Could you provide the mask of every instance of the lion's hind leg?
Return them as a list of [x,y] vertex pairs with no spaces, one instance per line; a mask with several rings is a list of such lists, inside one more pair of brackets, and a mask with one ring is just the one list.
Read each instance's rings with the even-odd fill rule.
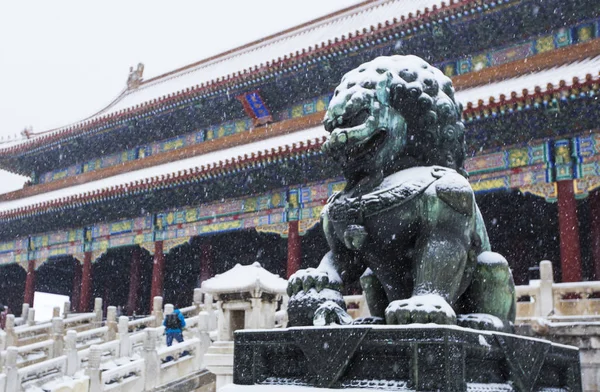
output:
[[515,320],[516,306],[516,298],[513,277],[506,259],[498,253],[487,251],[481,253],[477,259],[477,266],[471,283],[466,292],[462,295],[458,305],[459,310],[458,323],[463,326],[472,328],[510,331]]

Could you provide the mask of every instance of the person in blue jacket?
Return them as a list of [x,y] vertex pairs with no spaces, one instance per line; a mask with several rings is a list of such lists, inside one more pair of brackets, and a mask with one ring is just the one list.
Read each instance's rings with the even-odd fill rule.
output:
[[182,331],[186,324],[185,319],[181,313],[179,309],[175,309],[172,313],[166,316],[163,322],[164,327],[165,325],[166,340],[167,346],[171,346],[174,338],[178,342],[183,342],[183,336]]

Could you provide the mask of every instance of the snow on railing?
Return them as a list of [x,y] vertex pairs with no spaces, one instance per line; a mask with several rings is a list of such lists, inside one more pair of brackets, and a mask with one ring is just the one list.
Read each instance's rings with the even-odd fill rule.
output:
[[142,330],[149,327],[153,327],[154,326],[156,322],[156,318],[153,316],[149,316],[147,317],[141,318],[129,321],[128,324],[129,328],[129,332],[134,332]]
[[119,341],[110,341],[102,344],[97,344],[93,345],[86,349],[77,352],[79,363],[80,368],[83,369],[87,368],[90,356],[91,351],[91,347],[95,347],[99,350],[101,354],[100,358],[101,362],[105,362],[120,357],[120,346]]
[[[46,340],[18,347],[11,346],[0,353],[0,368],[5,369],[0,381],[0,392],[17,391],[23,387],[23,383],[31,381],[29,385],[52,385],[52,390],[58,385],[70,385],[74,382],[90,383],[90,392],[127,389],[136,391],[155,387],[202,369],[204,355],[212,343],[209,335],[211,328],[216,328],[217,313],[211,296],[203,296],[197,289],[194,296],[194,305],[183,308],[186,316],[185,341],[165,348],[165,328],[161,325],[153,327],[163,320],[163,315],[173,311],[173,306],[168,304],[162,307],[162,297],[154,298],[152,316],[131,321],[126,316],[116,317],[116,307],[108,307],[106,325],[86,330],[64,329],[65,325],[77,327],[83,325],[95,326],[98,320],[98,312],[76,315],[66,315],[65,319],[56,317],[51,322],[27,327],[27,331],[38,337],[41,331],[49,329]],[[14,315],[9,322],[10,331],[14,335]],[[0,331],[0,340],[9,336],[4,331]],[[142,327],[144,331],[130,332]],[[22,368],[28,371],[19,373]]]
[[87,348],[95,344],[100,344],[109,341],[109,328],[106,326],[102,327],[83,331],[77,333],[77,337],[76,346],[78,350],[82,350]]
[[70,330],[76,330],[77,332],[86,330],[91,329],[98,323],[97,314],[91,312],[89,313],[73,314],[64,319],[65,329]]
[[28,345],[22,346],[17,347],[18,351],[17,363],[17,367],[21,368],[28,366],[53,358],[55,342],[51,339]]
[[109,391],[115,389],[119,391],[123,390],[134,391],[140,391],[144,390],[145,376],[145,362],[143,359],[139,359],[111,369],[105,370],[101,373],[101,378],[100,383],[101,391]]
[[18,380],[19,384],[22,384],[32,380],[41,378],[56,374],[57,375],[61,375],[65,373],[67,365],[67,360],[66,356],[61,356],[43,362],[28,366],[18,370]]
[[585,316],[589,319],[596,316],[600,318],[600,281],[554,283],[553,279],[552,264],[548,261],[541,261],[540,266],[540,279],[530,281],[528,285],[516,286],[517,302],[517,321],[525,321],[535,318],[544,318],[555,319]]

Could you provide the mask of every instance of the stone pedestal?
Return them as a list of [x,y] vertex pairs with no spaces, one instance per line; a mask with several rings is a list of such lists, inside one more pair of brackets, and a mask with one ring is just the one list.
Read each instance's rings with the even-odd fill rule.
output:
[[427,325],[379,326],[305,327],[265,331],[240,331],[235,334],[234,386],[230,386],[228,390],[244,391],[244,385],[293,385],[309,387],[431,391],[535,391],[553,388],[575,391],[582,390],[578,349],[552,343],[548,341],[509,334],[474,330],[451,326]]
[[234,354],[234,343],[231,341],[215,341],[209,348],[204,357],[206,368],[212,373],[216,375],[216,388],[217,392],[221,388],[233,382]]
[[202,282],[202,289],[210,300],[206,307],[209,312],[212,307],[212,296],[217,300],[218,322],[218,337],[216,342],[211,345],[204,357],[206,368],[216,375],[216,386],[217,390],[233,382],[233,335],[234,331],[246,328],[255,329],[269,329],[275,327],[275,316],[278,304],[286,290],[287,282],[263,268],[257,261],[251,265],[243,266],[238,264],[233,269]]

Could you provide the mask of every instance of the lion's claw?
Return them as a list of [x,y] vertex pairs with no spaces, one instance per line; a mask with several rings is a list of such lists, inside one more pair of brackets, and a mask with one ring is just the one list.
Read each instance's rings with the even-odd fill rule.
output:
[[441,324],[456,324],[456,314],[449,304],[440,296],[435,294],[417,295],[404,300],[397,300],[390,303],[385,311],[386,324],[434,323]]
[[326,288],[337,289],[330,281],[327,272],[318,270],[314,268],[309,268],[304,270],[300,270],[295,273],[289,278],[287,292],[290,297],[301,291],[308,292],[312,287],[318,292]]

